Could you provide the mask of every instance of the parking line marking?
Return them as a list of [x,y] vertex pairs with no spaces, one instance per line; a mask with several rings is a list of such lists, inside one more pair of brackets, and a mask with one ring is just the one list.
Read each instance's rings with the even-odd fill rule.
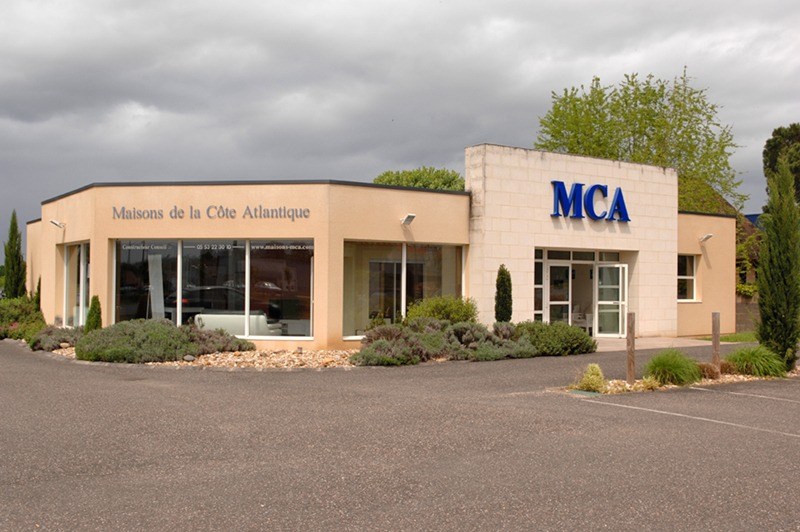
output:
[[717,390],[713,390],[704,388],[696,387],[688,387],[693,390],[694,390],[733,395],[767,399],[778,401],[800,404],[800,401],[791,399],[775,397],[753,394],[737,392],[732,392]]
[[795,438],[800,438],[800,434],[789,433],[745,425],[729,422],[677,413],[627,405],[606,402],[589,399],[582,399],[582,401],[597,404],[643,411],[702,421],[729,426],[763,432]]

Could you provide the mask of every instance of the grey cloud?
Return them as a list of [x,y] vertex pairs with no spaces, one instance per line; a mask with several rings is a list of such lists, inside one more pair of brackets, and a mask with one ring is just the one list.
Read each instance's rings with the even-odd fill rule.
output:
[[4,192],[0,198],[0,234],[4,234],[11,208],[16,208],[22,220],[38,216],[38,201],[94,181],[310,178],[369,180],[383,170],[427,165],[448,166],[463,171],[463,147],[484,142],[530,147],[536,135],[538,119],[549,107],[551,91],[589,82],[594,74],[610,85],[630,71],[670,78],[679,75],[684,65],[722,109],[720,115],[742,146],[732,159],[745,181],[744,191],[752,194],[749,211],[764,204],[760,151],[773,128],[798,120],[796,90],[800,76],[800,51],[793,35],[800,22],[800,8],[776,1],[731,4],[726,2],[526,2],[510,0],[495,2],[266,2],[88,1],[76,4],[6,0],[7,14],[0,22],[0,164]]

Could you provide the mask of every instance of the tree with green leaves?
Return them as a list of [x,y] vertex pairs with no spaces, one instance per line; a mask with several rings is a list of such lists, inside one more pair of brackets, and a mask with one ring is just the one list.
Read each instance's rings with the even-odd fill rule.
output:
[[679,177],[679,209],[698,212],[720,212],[720,195],[740,209],[747,197],[737,191],[741,181],[737,179],[729,160],[736,147],[730,127],[720,124],[717,105],[708,101],[706,91],[691,86],[685,68],[683,74],[671,81],[659,79],[650,74],[643,79],[636,74],[629,74],[616,86],[603,86],[598,77],[594,77],[588,89],[582,85],[551,94],[552,106],[540,120],[540,129],[534,145],[536,149],[675,168]]
[[788,370],[794,369],[797,358],[797,345],[800,338],[800,211],[795,201],[794,179],[785,156],[778,159],[777,170],[767,174],[768,192],[767,212],[760,219],[763,230],[757,279],[759,298],[760,321],[755,334],[760,343],[782,357]]
[[432,167],[423,166],[417,169],[396,171],[386,171],[375,178],[373,182],[377,184],[429,189],[463,191],[465,188],[464,178],[456,171],[443,168],[439,169]]
[[6,298],[16,298],[26,295],[26,268],[21,249],[21,234],[18,227],[17,221],[16,210],[12,211],[7,241],[5,244],[5,269],[4,292]]
[[510,322],[512,318],[512,285],[510,273],[504,264],[501,264],[498,270],[496,281],[495,306],[495,321],[500,322]]
[[87,333],[102,328],[101,307],[99,297],[95,295],[91,297],[90,306],[87,315],[86,322],[84,328],[84,332]]
[[794,178],[796,199],[800,204],[800,123],[793,123],[788,126],[774,129],[771,137],[766,141],[762,155],[765,175],[769,175],[768,172],[777,172],[778,162],[781,156],[785,156],[790,170]]

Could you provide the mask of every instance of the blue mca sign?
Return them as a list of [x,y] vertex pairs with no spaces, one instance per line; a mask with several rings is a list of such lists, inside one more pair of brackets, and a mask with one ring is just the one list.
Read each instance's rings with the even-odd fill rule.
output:
[[614,190],[613,198],[605,211],[597,212],[598,195],[604,199],[608,197],[608,185],[595,184],[588,187],[584,193],[584,183],[573,183],[568,193],[564,181],[551,181],[553,188],[553,211],[551,216],[556,217],[560,216],[581,219],[585,217],[584,212],[591,220],[599,220],[604,219],[608,221],[631,222],[628,213],[622,189],[618,187]]

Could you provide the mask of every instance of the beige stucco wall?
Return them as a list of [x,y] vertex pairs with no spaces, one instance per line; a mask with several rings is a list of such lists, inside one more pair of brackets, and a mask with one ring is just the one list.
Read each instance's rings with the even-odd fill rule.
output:
[[[492,322],[496,272],[502,262],[510,269],[513,286],[513,321],[532,319],[534,306],[534,248],[604,250],[621,252],[621,259],[629,265],[630,310],[637,313],[637,336],[674,336],[678,333],[675,266],[677,250],[677,173],[672,169],[485,144],[466,149],[466,183],[472,194],[469,260],[469,294],[477,301],[481,321]],[[553,180],[564,181],[568,191],[572,183],[608,185],[607,207],[616,188],[622,187],[631,221],[627,223],[599,220],[553,217]]]
[[[196,184],[94,186],[42,204],[42,220],[56,219],[67,224],[64,230],[47,223],[29,224],[27,252],[42,278],[42,309],[49,324],[63,320],[63,245],[90,241],[90,295],[98,295],[102,303],[103,323],[111,323],[114,315],[114,242],[120,239],[314,239],[313,339],[297,341],[258,341],[260,347],[358,347],[358,342],[345,342],[342,338],[343,244],[348,240],[466,245],[468,241],[469,197],[465,195],[338,183],[276,183]],[[310,216],[306,219],[242,219],[242,212],[248,206],[309,208]],[[114,220],[113,209],[123,207],[130,209],[162,210],[163,220]],[[209,206],[222,206],[237,213],[230,218],[210,219],[207,215]],[[409,227],[402,227],[399,220],[408,213],[418,214]],[[173,206],[184,211],[183,219],[170,217]],[[192,207],[199,210],[200,219],[190,219],[189,212]]]
[[26,289],[29,293],[35,291],[38,280],[41,274],[40,270],[41,264],[39,253],[39,237],[42,227],[42,222],[39,220],[26,223]]
[[[736,324],[735,300],[736,268],[736,218],[681,213],[678,218],[679,223],[678,240],[678,253],[684,255],[694,255],[697,269],[696,286],[696,301],[688,302],[678,302],[678,335],[685,336],[711,334],[711,312],[720,312],[720,326],[722,334],[735,332]],[[715,235],[704,243],[700,245],[699,238],[707,234]]]

